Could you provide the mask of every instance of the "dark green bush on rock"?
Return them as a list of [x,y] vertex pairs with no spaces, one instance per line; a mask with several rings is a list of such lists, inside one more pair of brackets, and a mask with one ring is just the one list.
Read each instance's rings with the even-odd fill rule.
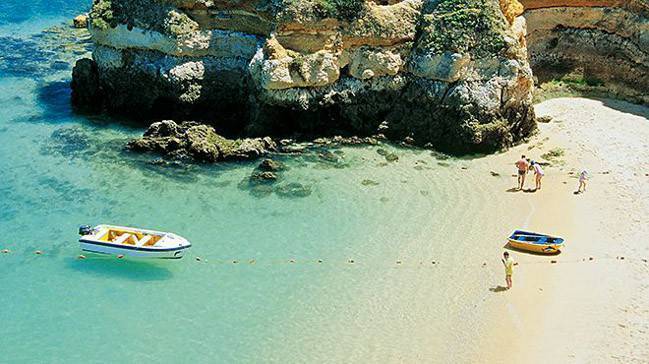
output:
[[438,54],[445,52],[464,53],[473,53],[476,58],[489,57],[502,52],[506,45],[504,37],[508,29],[508,25],[499,7],[497,2],[480,0],[441,0],[429,4],[425,10],[424,23],[426,31],[419,41],[419,48],[426,48],[427,52]]
[[361,0],[274,0],[272,6],[274,14],[279,14],[278,19],[289,22],[294,21],[302,22],[305,21],[315,21],[327,18],[334,18],[343,21],[352,21],[358,18],[365,9],[366,5],[365,1]]
[[359,17],[365,7],[365,2],[362,0],[317,0],[316,5],[316,13],[323,18],[335,18],[340,20],[351,21]]
[[91,26],[104,30],[117,25],[116,20],[113,15],[113,10],[111,1],[107,0],[94,0],[92,8],[89,14],[91,21]]

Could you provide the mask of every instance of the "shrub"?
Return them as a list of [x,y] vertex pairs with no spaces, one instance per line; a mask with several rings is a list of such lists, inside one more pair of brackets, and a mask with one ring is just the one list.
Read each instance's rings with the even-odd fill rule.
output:
[[93,6],[89,15],[91,19],[91,26],[104,30],[116,25],[113,13],[112,5],[111,1],[107,0],[94,0]]
[[359,17],[365,7],[365,3],[364,0],[317,0],[316,5],[316,11],[317,15],[323,18],[327,18],[327,17],[340,19],[342,20],[351,21]]

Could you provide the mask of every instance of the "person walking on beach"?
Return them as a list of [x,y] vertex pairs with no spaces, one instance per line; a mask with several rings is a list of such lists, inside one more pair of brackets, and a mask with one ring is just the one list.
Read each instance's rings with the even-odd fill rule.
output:
[[525,155],[522,155],[520,160],[518,160],[515,164],[518,170],[518,190],[523,190],[525,182],[525,178],[529,168],[529,163],[526,158]]
[[589,172],[588,174],[587,170],[582,170],[582,171],[579,176],[579,185],[578,189],[576,193],[578,194],[586,191],[586,188],[587,182],[589,178]]
[[504,263],[506,279],[507,289],[511,289],[512,287],[512,282],[513,266],[518,265],[518,263],[514,262],[514,260],[510,257],[508,252],[504,252],[503,255],[503,259],[500,260]]
[[544,177],[544,172],[541,166],[538,162],[532,161],[531,164],[530,169],[533,169],[535,174],[535,183],[536,183],[535,187],[535,191],[541,189],[541,182],[543,175]]

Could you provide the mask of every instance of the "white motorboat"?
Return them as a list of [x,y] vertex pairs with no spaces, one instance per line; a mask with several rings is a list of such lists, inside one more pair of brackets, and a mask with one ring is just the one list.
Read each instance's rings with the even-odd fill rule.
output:
[[142,258],[160,258],[175,259],[182,258],[185,251],[191,247],[191,243],[184,238],[169,232],[164,232],[128,227],[105,225],[98,225],[94,227],[84,225],[79,228],[81,250],[88,252],[128,256]]

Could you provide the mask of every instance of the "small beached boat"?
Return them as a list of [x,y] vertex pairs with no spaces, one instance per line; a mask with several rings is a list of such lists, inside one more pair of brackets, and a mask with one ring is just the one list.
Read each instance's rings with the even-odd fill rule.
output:
[[81,250],[89,252],[119,255],[142,258],[159,258],[176,259],[181,258],[186,250],[191,247],[191,243],[184,238],[171,233],[136,228],[107,225],[100,225],[93,227],[85,225],[79,228]]
[[513,248],[537,253],[548,254],[552,254],[560,252],[564,245],[564,239],[559,237],[536,233],[518,230],[516,230],[508,239],[509,245]]

